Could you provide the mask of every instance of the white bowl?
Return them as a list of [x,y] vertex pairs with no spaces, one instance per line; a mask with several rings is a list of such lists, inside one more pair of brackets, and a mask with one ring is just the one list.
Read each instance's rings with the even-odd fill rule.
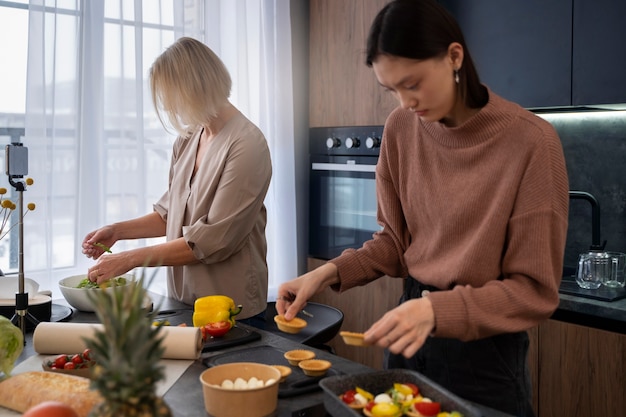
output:
[[[86,278],[86,275],[82,275],[76,275],[67,277],[59,281],[59,285],[61,292],[68,303],[73,307],[81,311],[88,312],[94,312],[95,310],[93,305],[87,294],[90,291],[102,291],[102,289],[86,288],[76,288],[82,280]],[[125,274],[121,276],[127,279],[127,285],[134,281],[134,274]]]

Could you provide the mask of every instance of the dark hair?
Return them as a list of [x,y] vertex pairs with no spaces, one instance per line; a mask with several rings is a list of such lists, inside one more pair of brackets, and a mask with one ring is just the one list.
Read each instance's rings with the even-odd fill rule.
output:
[[447,53],[449,45],[454,42],[458,42],[463,47],[464,53],[463,64],[458,72],[460,80],[459,85],[461,97],[469,108],[481,108],[488,102],[488,93],[486,88],[481,85],[479,77],[465,42],[463,34],[457,22],[451,14],[434,0],[393,0],[384,7],[376,16],[371,26],[367,41],[366,60],[366,65],[370,67],[379,55],[384,54],[419,60],[424,60],[443,56]]

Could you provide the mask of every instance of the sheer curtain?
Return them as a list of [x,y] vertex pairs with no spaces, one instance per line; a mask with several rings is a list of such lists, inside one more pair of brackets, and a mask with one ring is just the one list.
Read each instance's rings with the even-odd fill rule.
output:
[[[24,193],[24,202],[36,202],[36,210],[27,214],[24,223],[25,275],[38,281],[40,288],[52,290],[59,297],[56,281],[65,276],[84,273],[93,262],[82,255],[80,245],[85,234],[102,225],[147,214],[166,187],[173,137],[161,127],[151,103],[147,74],[152,61],[179,36],[193,36],[205,42],[222,57],[233,77],[232,102],[262,129],[268,140],[273,160],[274,174],[266,202],[268,210],[268,261],[270,272],[270,298],[274,297],[279,282],[293,277],[297,274],[295,212],[294,148],[289,1],[202,0],[123,0],[31,0],[29,6],[29,26],[25,146],[29,148],[29,176],[36,182]],[[117,242],[113,250],[119,251],[159,241],[159,239]],[[152,289],[165,293],[164,271],[157,268],[158,279]]]

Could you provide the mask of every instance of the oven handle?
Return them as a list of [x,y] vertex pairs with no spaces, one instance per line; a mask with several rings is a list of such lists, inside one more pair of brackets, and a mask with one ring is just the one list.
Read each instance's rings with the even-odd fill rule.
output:
[[312,163],[312,170],[336,171],[359,172],[375,172],[376,165],[366,164],[362,164],[350,163],[346,164],[332,163]]

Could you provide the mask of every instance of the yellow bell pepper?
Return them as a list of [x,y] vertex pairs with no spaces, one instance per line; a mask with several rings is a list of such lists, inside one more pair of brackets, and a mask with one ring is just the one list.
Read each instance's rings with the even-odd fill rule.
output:
[[233,327],[235,324],[235,316],[240,313],[242,309],[242,305],[235,305],[234,301],[229,297],[221,295],[214,295],[197,298],[194,303],[193,324],[196,327],[201,327],[207,324],[225,321],[229,322]]

